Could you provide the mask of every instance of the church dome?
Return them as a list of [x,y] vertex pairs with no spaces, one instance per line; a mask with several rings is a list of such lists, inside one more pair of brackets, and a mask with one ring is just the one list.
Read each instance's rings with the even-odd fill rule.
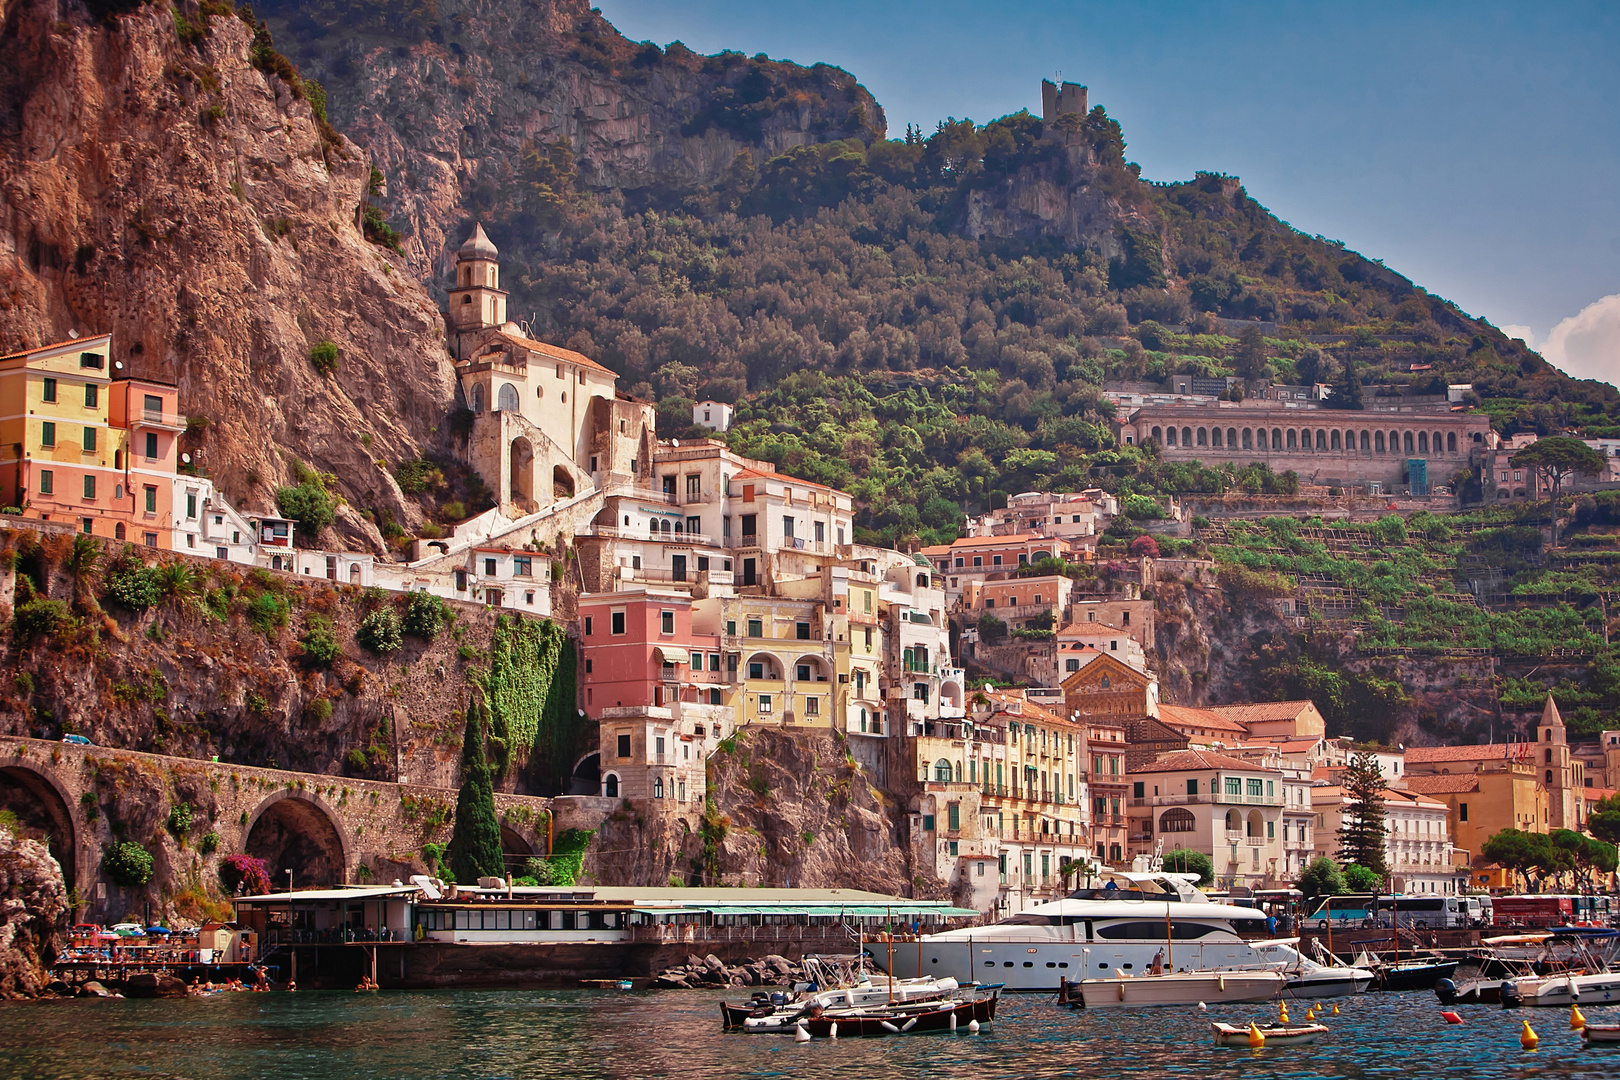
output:
[[498,251],[488,237],[480,223],[475,226],[474,234],[458,249],[458,260],[482,259],[489,260],[494,260],[498,258]]

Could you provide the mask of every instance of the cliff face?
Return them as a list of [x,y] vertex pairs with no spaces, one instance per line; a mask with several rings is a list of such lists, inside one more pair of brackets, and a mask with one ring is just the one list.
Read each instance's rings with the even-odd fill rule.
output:
[[0,998],[34,997],[50,983],[49,967],[69,927],[71,913],[60,867],[41,842],[20,837],[11,830],[0,826]]
[[[351,504],[340,509],[339,528],[381,549],[381,537],[358,509],[388,510],[409,526],[421,518],[383,466],[416,457],[434,437],[455,393],[439,312],[400,259],[363,237],[356,220],[371,179],[368,158],[355,144],[320,125],[289,82],[254,67],[252,30],[236,16],[191,14],[186,42],[169,6],[145,6],[106,25],[50,0],[18,0],[0,12],[0,250],[0,341],[9,347],[45,344],[78,334],[113,332],[116,356],[132,374],[178,382],[182,409],[210,422],[189,444],[233,502],[252,510],[273,508],[273,487],[291,475],[294,457],[335,475]],[[339,346],[336,374],[324,376],[308,361],[310,348],[325,339]]]
[[277,0],[262,7],[280,45],[329,91],[333,122],[365,146],[389,176],[389,211],[406,225],[409,253],[424,279],[442,275],[468,215],[513,210],[541,181],[528,174],[527,150],[569,139],[582,184],[596,188],[687,187],[720,179],[744,149],[758,161],[794,146],[884,132],[883,110],[850,74],[823,64],[808,68],[730,53],[704,58],[677,44],[667,50],[628,41],[584,0],[448,0],[425,6]]
[[708,765],[713,808],[706,815],[694,812],[662,819],[620,810],[601,826],[584,866],[594,879],[605,884],[659,884],[673,878],[694,883],[813,888],[848,887],[904,895],[915,894],[914,874],[904,846],[904,807],[878,788],[845,755],[843,744],[831,735],[744,729],[738,732],[733,749],[717,752]]

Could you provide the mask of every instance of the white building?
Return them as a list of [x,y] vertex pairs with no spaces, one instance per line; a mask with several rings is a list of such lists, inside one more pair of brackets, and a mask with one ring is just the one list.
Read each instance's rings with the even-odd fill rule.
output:
[[[1411,791],[1391,787],[1384,790],[1386,838],[1384,855],[1398,892],[1447,894],[1455,892],[1457,875],[1452,865],[1453,843],[1448,830],[1448,805]],[[1344,822],[1347,796],[1342,786],[1315,786],[1310,793],[1316,816],[1315,853],[1338,858],[1339,832]]]
[[693,424],[709,428],[720,433],[727,433],[732,423],[735,411],[733,405],[708,399],[695,404],[693,408]]

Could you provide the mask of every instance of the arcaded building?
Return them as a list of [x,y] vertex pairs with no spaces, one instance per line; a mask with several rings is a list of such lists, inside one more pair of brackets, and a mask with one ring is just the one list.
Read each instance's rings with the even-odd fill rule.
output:
[[1408,483],[1408,462],[1425,460],[1429,484],[1443,483],[1458,469],[1472,467],[1486,447],[1490,425],[1487,415],[1445,410],[1388,412],[1289,408],[1281,403],[1249,402],[1142,406],[1114,425],[1121,445],[1140,445],[1153,440],[1166,460],[1197,460],[1204,463],[1265,464],[1275,472],[1294,471],[1308,484],[1347,485],[1379,482],[1389,488]]

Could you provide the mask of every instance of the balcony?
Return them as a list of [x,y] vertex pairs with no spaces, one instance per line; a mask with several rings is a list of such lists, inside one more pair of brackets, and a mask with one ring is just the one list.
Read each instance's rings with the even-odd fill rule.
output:
[[138,414],[132,417],[131,428],[154,428],[179,433],[186,429],[186,418],[176,413],[170,413],[157,410],[142,409]]
[[638,541],[673,543],[705,547],[718,548],[722,545],[713,537],[707,534],[681,531],[666,532],[597,525],[581,529],[577,535],[581,537],[592,537]]

